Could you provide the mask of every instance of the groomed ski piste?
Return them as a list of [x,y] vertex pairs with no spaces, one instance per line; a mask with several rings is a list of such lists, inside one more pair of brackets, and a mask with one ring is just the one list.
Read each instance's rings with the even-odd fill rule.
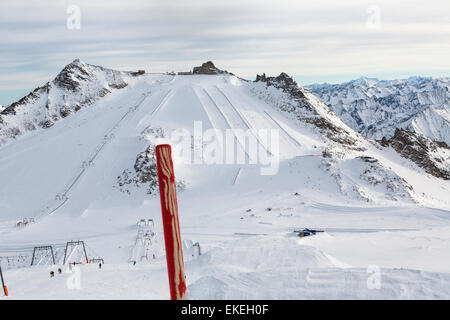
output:
[[[189,299],[450,299],[450,182],[431,176],[390,149],[381,149],[351,130],[355,140],[366,148],[365,155],[376,159],[383,169],[372,167],[375,183],[363,178],[368,164],[356,156],[330,162],[322,156],[331,143],[277,108],[261,95],[266,84],[244,81],[232,75],[144,75],[129,79],[127,87],[113,91],[92,105],[56,122],[49,128],[29,132],[0,147],[0,256],[29,256],[35,246],[52,245],[58,253],[56,266],[44,259],[34,265],[8,266],[4,258],[2,264],[9,297],[0,299],[169,299],[169,293],[159,197],[158,193],[147,194],[145,187],[130,185],[128,192],[121,192],[116,180],[125,169],[133,168],[137,155],[145,150],[151,142],[171,143],[167,138],[172,130],[182,128],[194,133],[194,121],[201,121],[204,130],[249,129],[279,129],[279,171],[274,175],[261,175],[259,164],[183,164],[175,159],[175,176],[185,186],[178,191],[178,203]],[[78,264],[79,287],[70,286],[75,272],[61,262],[65,244],[73,239],[86,242],[88,258],[103,258],[102,269],[96,264]],[[299,238],[293,231],[303,228],[325,230],[314,236]],[[260,148],[269,154],[277,152],[262,137],[256,136]],[[148,134],[148,128],[162,128],[167,136],[158,140]],[[19,228],[14,225],[24,217],[34,217],[35,222]],[[236,137],[236,148],[246,148],[245,142]],[[154,221],[152,225],[137,226],[141,219]],[[49,272],[62,268],[63,272],[50,279]],[[67,262],[83,260],[79,257],[71,256]],[[403,179],[412,189],[403,187]],[[147,237],[145,231],[151,230],[153,234]],[[391,176],[400,178],[386,182]]]

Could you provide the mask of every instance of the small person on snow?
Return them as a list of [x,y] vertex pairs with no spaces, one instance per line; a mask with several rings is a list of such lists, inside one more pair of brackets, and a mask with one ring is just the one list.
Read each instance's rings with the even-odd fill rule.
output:
[[103,268],[102,267],[102,265],[103,264],[99,263],[99,269]]
[[136,261],[133,261],[133,266],[137,265],[136,264]]
[[58,268],[58,273],[61,274],[62,274],[62,269],[60,268]]
[[50,271],[50,277],[53,278],[54,276],[54,271]]

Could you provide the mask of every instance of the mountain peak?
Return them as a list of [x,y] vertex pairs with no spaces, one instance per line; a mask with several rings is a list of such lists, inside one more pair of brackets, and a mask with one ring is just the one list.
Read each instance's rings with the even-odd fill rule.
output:
[[71,91],[77,91],[80,87],[80,81],[87,80],[93,74],[89,70],[89,65],[83,62],[79,59],[76,59],[64,67],[62,71],[58,74],[54,81],[54,83],[61,87],[63,87]]
[[[63,68],[53,81],[48,82],[43,86],[37,88],[32,92],[18,101],[11,104],[7,109],[1,110],[0,121],[0,145],[10,139],[20,135],[28,131],[32,131],[38,128],[50,128],[56,121],[92,104],[114,90],[126,87],[130,74],[125,72],[121,72],[85,63],[79,59],[75,59]],[[33,117],[28,117],[29,112],[33,113]]]
[[359,78],[350,82],[354,83],[352,84],[362,85],[366,85],[370,86],[378,82],[380,80],[376,78],[372,78],[363,76]]

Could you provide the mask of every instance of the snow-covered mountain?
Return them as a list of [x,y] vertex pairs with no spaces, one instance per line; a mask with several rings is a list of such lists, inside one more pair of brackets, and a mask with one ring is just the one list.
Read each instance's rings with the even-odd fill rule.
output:
[[53,125],[57,121],[92,104],[97,100],[105,96],[113,90],[122,88],[127,85],[126,79],[134,75],[131,73],[119,72],[97,66],[86,64],[76,59],[62,70],[55,79],[36,89],[28,95],[11,105],[0,113],[0,144],[6,143],[7,138],[13,138],[38,128],[47,128]]
[[423,135],[434,140],[446,142],[450,146],[450,78],[436,78],[412,77],[404,80],[393,80],[389,81],[370,78],[362,78],[341,84],[319,84],[307,86],[308,90],[325,102],[345,123],[358,132],[371,138],[380,139],[384,137],[389,138],[393,136],[396,128],[403,129]]
[[[439,159],[430,155],[430,161],[444,161],[437,171],[417,164],[415,152],[410,158],[402,153],[401,141],[424,144],[421,154],[433,149],[432,142],[398,137],[378,143],[363,136],[344,123],[327,105],[283,73],[276,77],[257,76],[256,81],[243,80],[208,63],[188,75],[134,73],[114,71],[75,60],[53,80],[3,111],[0,120],[0,257],[20,256],[28,267],[33,246],[51,244],[60,258],[66,241],[80,238],[87,243],[89,257],[102,257],[106,263],[102,272],[83,265],[83,291],[69,291],[57,281],[48,282],[46,266],[6,273],[11,294],[18,297],[65,298],[122,298],[126,297],[145,298],[166,298],[168,293],[154,152],[156,143],[171,143],[175,148],[180,132],[188,132],[189,150],[201,153],[200,162],[185,163],[181,154],[174,152],[181,229],[185,254],[188,294],[191,298],[234,299],[265,298],[349,298],[450,297],[449,220],[450,214],[449,181],[439,175],[448,171],[446,150],[442,151]],[[232,130],[233,152],[240,150],[246,157],[246,162],[210,163],[202,161],[209,149],[224,146],[219,140],[195,137],[200,122],[201,132],[210,129],[219,134]],[[150,244],[140,242],[137,220],[153,219],[157,236]],[[379,291],[367,287],[367,266],[382,267],[384,285]],[[275,174],[263,175],[261,169],[275,163],[252,163],[251,139],[255,141],[259,154],[276,161]],[[302,227],[321,228],[327,232],[315,237],[297,238],[293,231]],[[201,257],[191,252],[195,241],[202,245]],[[26,217],[33,217],[36,223],[14,227]],[[278,132],[278,137],[265,138],[263,129]],[[131,261],[139,261],[133,268],[126,264]]]

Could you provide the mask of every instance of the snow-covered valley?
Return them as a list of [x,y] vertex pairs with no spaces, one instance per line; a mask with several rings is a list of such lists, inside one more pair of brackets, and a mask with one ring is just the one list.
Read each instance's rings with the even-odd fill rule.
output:
[[[388,146],[384,147],[351,129],[315,96],[291,83],[287,75],[248,82],[228,73],[209,75],[136,75],[101,70],[76,60],[64,73],[81,85],[61,93],[59,85],[52,83],[43,91],[16,108],[15,114],[2,112],[0,124],[0,254],[11,299],[165,299],[169,297],[159,197],[152,174],[151,149],[157,143],[170,142],[171,131],[182,128],[194,133],[196,121],[201,121],[203,130],[216,129],[220,132],[230,129],[277,130],[280,138],[276,149],[256,133],[259,147],[279,156],[279,169],[274,175],[262,175],[259,164],[188,164],[175,160],[175,174],[180,183],[178,198],[182,239],[187,241],[184,250],[189,299],[400,299],[450,299],[450,182],[432,175]],[[70,289],[66,281],[73,276],[65,264],[62,274],[50,279],[49,271],[58,268],[42,259],[36,266],[29,267],[34,246],[53,245],[60,266],[66,241],[84,240],[89,258],[103,258],[105,263],[100,271],[96,265],[80,265],[80,289]],[[153,218],[155,234],[146,259],[136,253],[137,221]],[[326,232],[300,239],[293,230],[315,228]],[[249,151],[244,141],[236,137],[236,147]],[[18,221],[32,217],[35,222],[17,227]],[[200,244],[201,255],[195,254],[189,243]],[[78,99],[90,100],[76,108]]]

